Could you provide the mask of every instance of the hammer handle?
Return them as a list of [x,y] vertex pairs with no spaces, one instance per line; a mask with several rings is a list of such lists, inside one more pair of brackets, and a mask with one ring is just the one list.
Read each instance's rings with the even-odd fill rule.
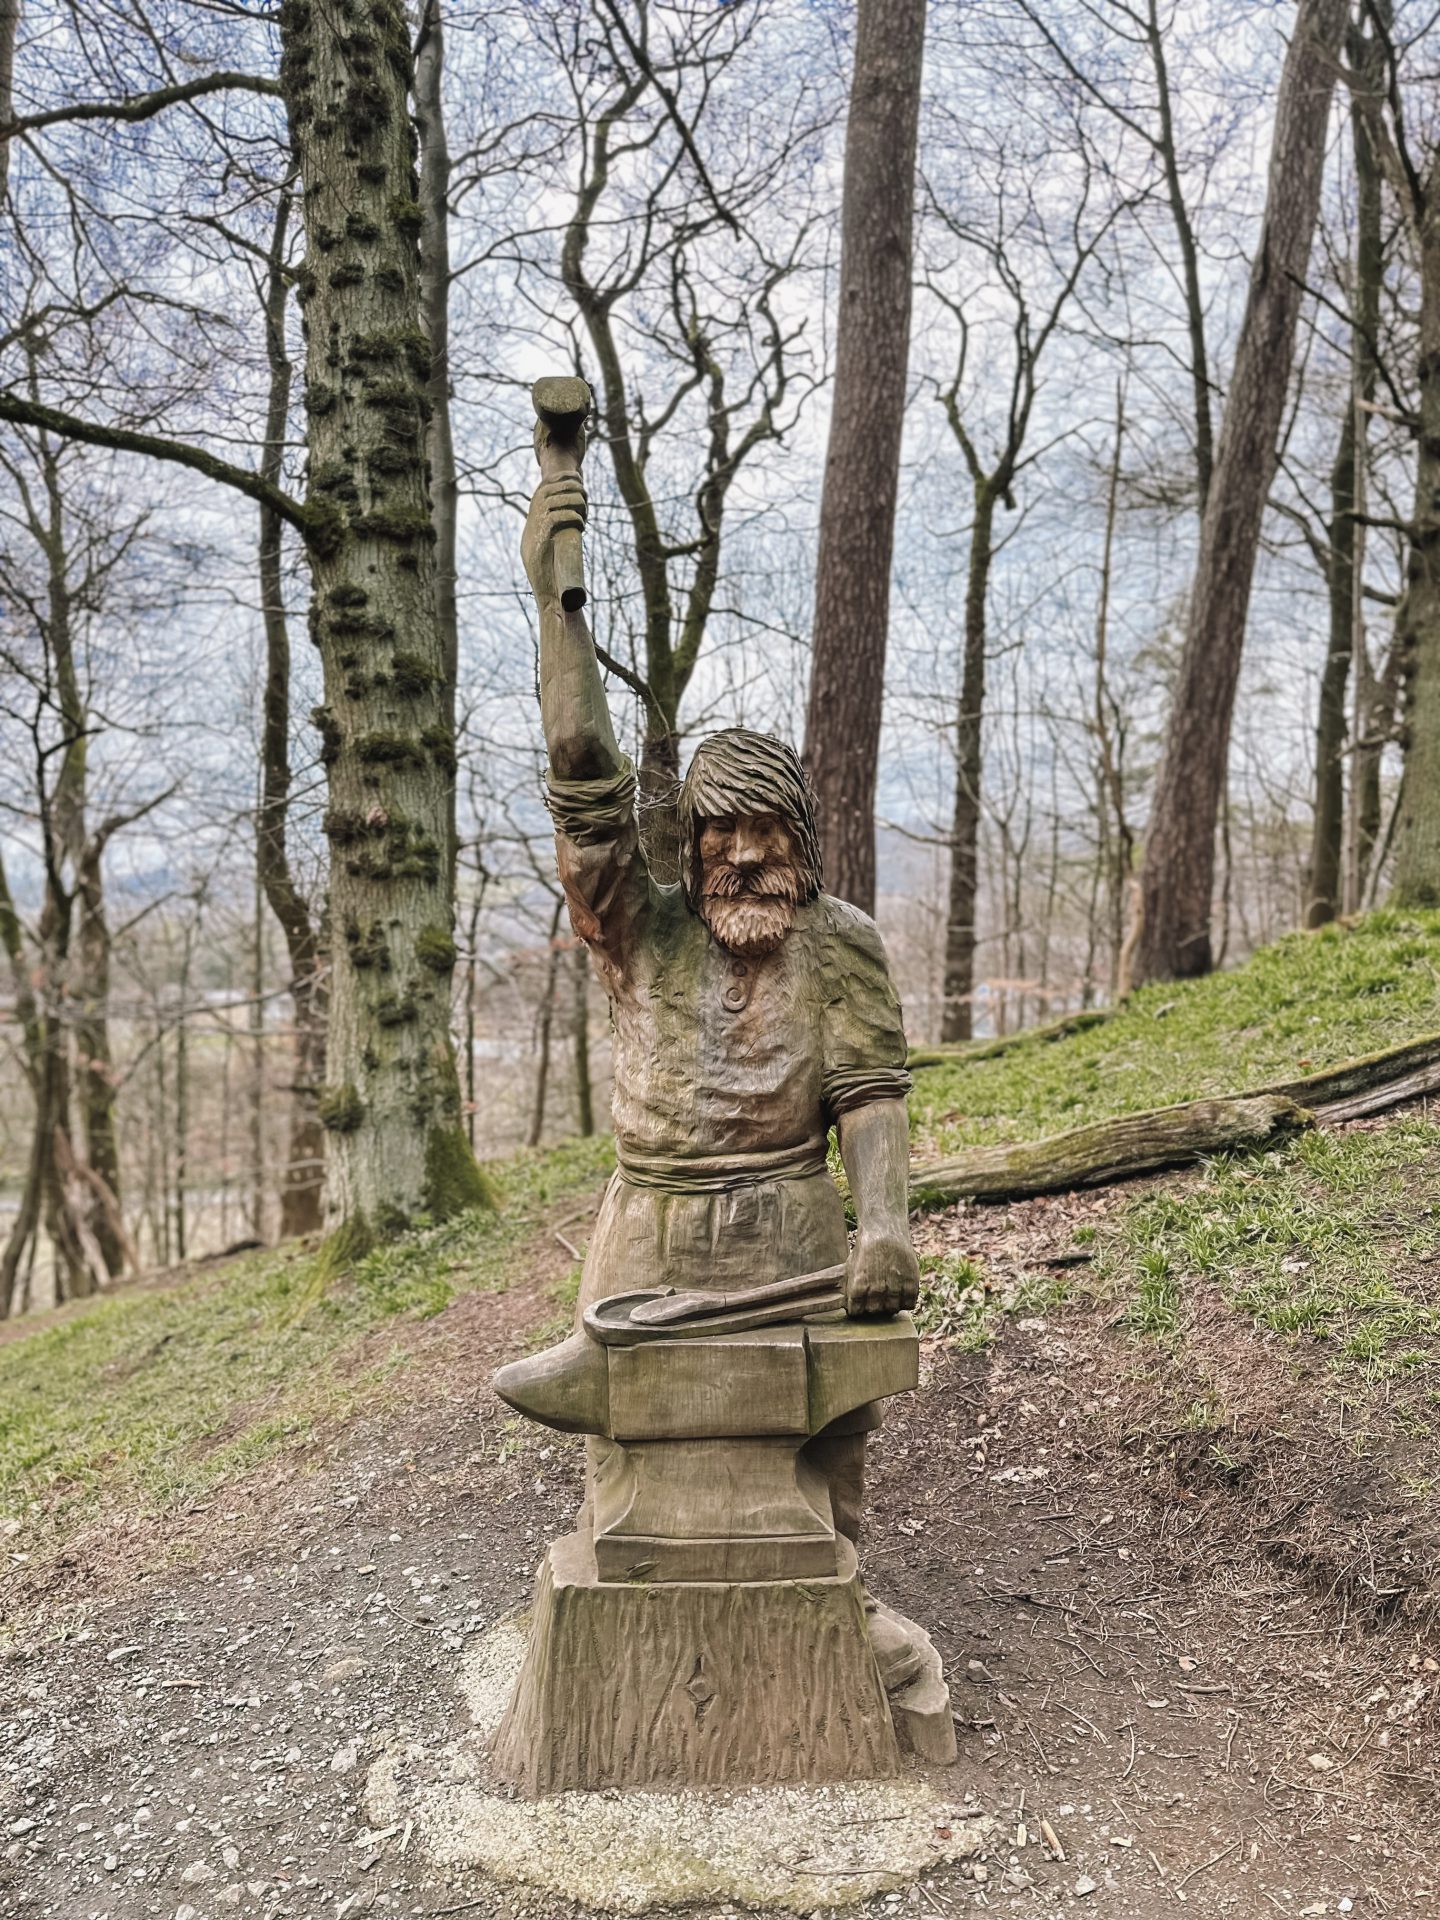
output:
[[[563,528],[555,534],[553,548],[555,577],[562,608],[567,612],[577,612],[585,606],[588,596],[584,581],[582,537],[578,528]],[[542,427],[537,436],[537,453],[542,479],[550,481],[580,470],[584,447],[572,440],[556,439],[552,430]]]

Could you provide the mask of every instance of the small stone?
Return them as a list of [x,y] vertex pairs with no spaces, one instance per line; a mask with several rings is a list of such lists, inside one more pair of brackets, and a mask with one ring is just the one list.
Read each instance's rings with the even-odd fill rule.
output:
[[1087,1876],[1082,1875],[1077,1880],[1074,1886],[1074,1894],[1081,1897],[1093,1894],[1097,1889],[1097,1882]]
[[326,1684],[339,1684],[356,1677],[366,1671],[366,1662],[358,1656],[350,1656],[337,1661],[326,1668],[322,1677]]
[[182,1883],[188,1886],[199,1885],[216,1878],[215,1869],[202,1859],[198,1859],[184,1868],[179,1876]]
[[337,1775],[343,1775],[353,1771],[358,1763],[358,1744],[353,1741],[337,1749],[330,1762],[330,1770]]
[[232,1907],[239,1907],[242,1897],[242,1887],[236,1883],[217,1890],[214,1897],[221,1904]]
[[1307,1763],[1314,1771],[1323,1772],[1332,1770],[1336,1763],[1331,1757],[1319,1752],[1314,1752],[1307,1756]]
[[225,1846],[222,1850],[222,1859],[226,1867],[233,1870],[239,1866],[240,1855],[238,1850],[233,1844]]

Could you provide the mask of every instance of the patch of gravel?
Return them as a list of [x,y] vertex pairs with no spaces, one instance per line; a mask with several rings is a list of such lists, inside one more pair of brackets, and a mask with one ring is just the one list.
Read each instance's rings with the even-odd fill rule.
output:
[[413,1822],[418,1844],[438,1866],[475,1869],[503,1884],[522,1884],[589,1907],[629,1916],[702,1901],[737,1901],[750,1908],[819,1911],[847,1907],[907,1885],[935,1867],[973,1858],[995,1831],[977,1803],[954,1804],[923,1776],[808,1787],[660,1792],[572,1792],[530,1801],[510,1797],[488,1774],[485,1751],[518,1677],[526,1645],[523,1623],[516,1616],[499,1623],[465,1651],[458,1678],[474,1722],[472,1731],[436,1750],[415,1745],[386,1753],[371,1767],[367,1784],[367,1811],[379,1831]]

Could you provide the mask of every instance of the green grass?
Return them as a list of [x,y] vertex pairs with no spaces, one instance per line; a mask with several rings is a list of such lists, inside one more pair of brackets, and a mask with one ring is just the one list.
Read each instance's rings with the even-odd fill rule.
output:
[[1151,1192],[1117,1214],[1103,1236],[1095,1281],[1125,1301],[1125,1320],[1138,1332],[1162,1336],[1180,1332],[1196,1291],[1215,1288],[1234,1312],[1259,1329],[1300,1342],[1319,1343],[1337,1371],[1360,1370],[1372,1382],[1408,1375],[1440,1381],[1440,1261],[1440,1154],[1440,1124],[1406,1116],[1377,1131],[1317,1132],[1301,1136],[1278,1151],[1217,1162],[1194,1184]]
[[129,1290],[65,1313],[27,1336],[0,1346],[0,1517],[56,1536],[117,1505],[159,1510],[193,1501],[223,1481],[318,1433],[325,1425],[378,1395],[407,1362],[407,1327],[436,1315],[460,1293],[507,1286],[516,1256],[548,1205],[595,1186],[612,1165],[612,1143],[603,1137],[513,1159],[491,1169],[502,1202],[497,1212],[469,1215],[381,1246],[320,1295],[312,1285],[314,1258],[291,1249],[255,1254],[172,1286]]
[[1379,913],[1348,927],[1290,936],[1258,952],[1244,967],[1197,981],[1141,988],[1105,1025],[1052,1042],[1021,1042],[995,1059],[920,1070],[911,1102],[911,1130],[917,1148],[942,1154],[985,1141],[1040,1138],[1086,1122],[1202,1096],[1237,1092],[1274,1080],[1291,1078],[1440,1029],[1440,913]]
[[1061,1304],[1073,1288],[1071,1275],[1025,1270],[996,1285],[981,1262],[962,1254],[920,1255],[921,1291],[915,1319],[922,1334],[940,1337],[961,1352],[980,1352],[993,1341],[1003,1315],[1041,1315]]

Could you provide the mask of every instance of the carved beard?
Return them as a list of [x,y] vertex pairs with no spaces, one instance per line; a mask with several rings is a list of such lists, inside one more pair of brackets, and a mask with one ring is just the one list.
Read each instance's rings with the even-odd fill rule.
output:
[[795,909],[800,897],[799,874],[790,862],[747,872],[722,863],[705,867],[700,905],[701,916],[718,942],[729,951],[742,958],[760,958],[777,950],[793,925]]

